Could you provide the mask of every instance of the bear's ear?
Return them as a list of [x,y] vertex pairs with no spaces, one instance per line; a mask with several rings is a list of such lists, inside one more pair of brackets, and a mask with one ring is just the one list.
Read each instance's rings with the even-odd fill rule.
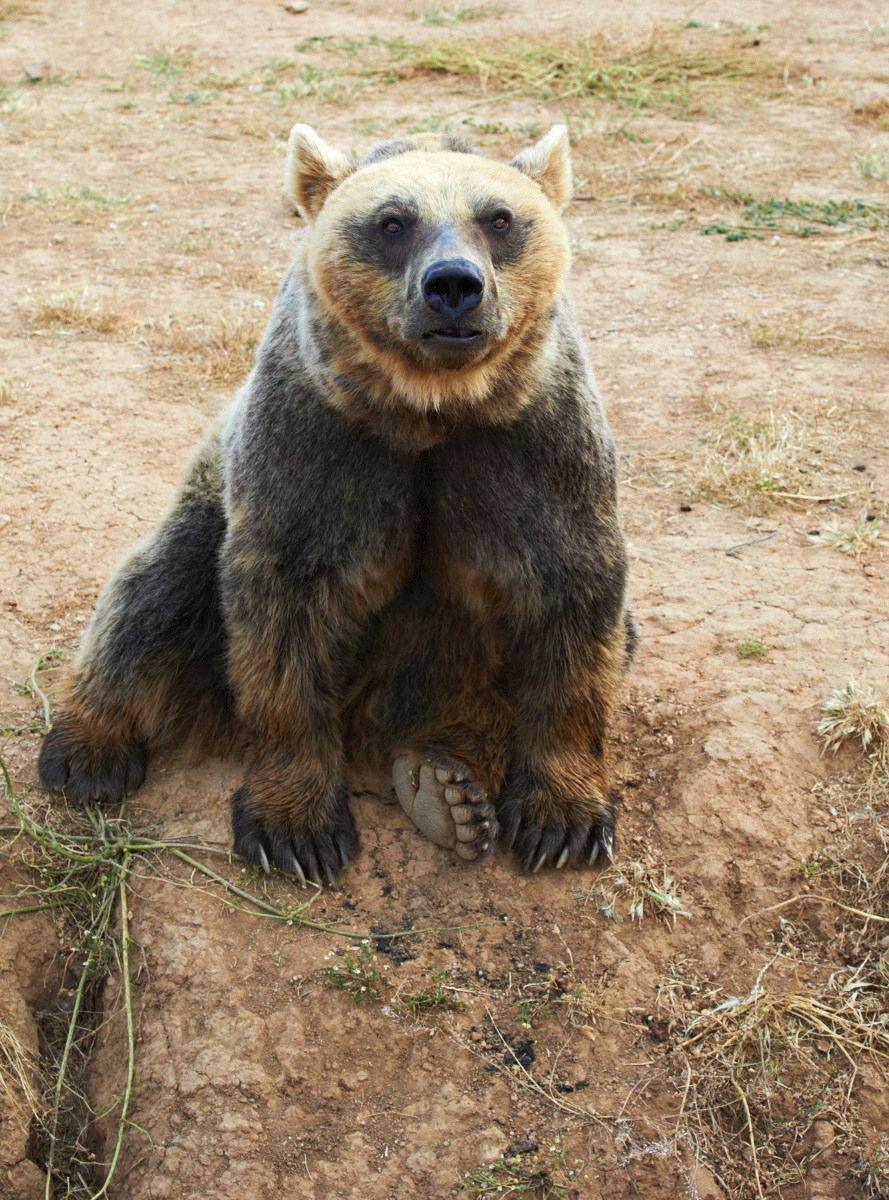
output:
[[343,154],[322,140],[311,127],[303,124],[295,124],[289,136],[285,170],[285,186],[288,197],[308,222],[312,221],[317,215],[331,191],[353,170],[353,166]]
[[570,200],[573,188],[568,132],[565,125],[554,125],[545,136],[532,146],[521,152],[510,164],[536,181],[556,208],[561,209]]

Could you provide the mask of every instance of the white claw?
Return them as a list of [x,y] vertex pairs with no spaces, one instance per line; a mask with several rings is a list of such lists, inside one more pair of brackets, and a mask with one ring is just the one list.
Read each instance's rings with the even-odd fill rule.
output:
[[541,868],[545,861],[547,857],[546,852],[543,852],[538,859],[536,863],[532,869],[532,873],[537,873]]
[[589,856],[588,863],[591,865],[595,863],[599,855],[600,848],[598,840],[596,841]]
[[556,869],[560,869],[563,868],[569,857],[569,848],[565,847],[561,853],[556,863]]
[[270,874],[270,866],[268,858],[263,846],[260,842],[259,847],[259,853],[262,869],[267,875]]
[[603,831],[602,838],[602,845],[609,862],[614,862],[614,850],[613,837],[608,833]]
[[302,887],[306,887],[306,879],[300,864],[295,855],[291,854],[291,862],[290,864],[292,873],[295,875]]

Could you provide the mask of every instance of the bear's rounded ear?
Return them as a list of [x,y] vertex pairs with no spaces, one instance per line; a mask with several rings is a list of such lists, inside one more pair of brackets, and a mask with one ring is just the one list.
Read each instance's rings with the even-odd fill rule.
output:
[[573,188],[568,132],[566,125],[554,125],[545,136],[532,146],[521,152],[510,164],[536,181],[556,208],[561,210],[570,200]]
[[315,218],[330,193],[354,168],[342,153],[322,140],[311,127],[303,124],[295,124],[290,132],[285,167],[285,188],[288,197],[306,220],[310,222]]

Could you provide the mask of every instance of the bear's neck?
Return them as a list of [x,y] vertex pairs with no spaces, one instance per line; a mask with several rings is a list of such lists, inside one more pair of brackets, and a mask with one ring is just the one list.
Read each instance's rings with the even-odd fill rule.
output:
[[310,322],[301,321],[300,340],[303,361],[315,379],[323,398],[354,419],[405,450],[420,452],[473,428],[510,423],[531,405],[545,399],[541,382],[552,374],[550,367],[558,353],[558,328],[554,308],[517,333],[512,346],[487,363],[461,370],[423,369],[396,358],[391,352],[364,343],[334,316],[322,312],[316,300]]

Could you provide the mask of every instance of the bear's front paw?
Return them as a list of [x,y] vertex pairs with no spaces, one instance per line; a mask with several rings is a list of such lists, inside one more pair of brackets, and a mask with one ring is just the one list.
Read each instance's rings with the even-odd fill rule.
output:
[[109,740],[92,737],[78,720],[62,715],[44,737],[38,760],[38,776],[41,784],[49,790],[63,792],[67,799],[79,803],[88,801],[115,802],[137,789],[145,779],[147,760],[147,748],[136,739]]
[[235,852],[248,862],[260,866],[267,873],[272,865],[288,874],[294,875],[303,886],[309,880],[321,887],[323,877],[333,886],[338,875],[358,848],[358,837],[349,808],[344,788],[329,812],[311,823],[295,820],[285,805],[269,806],[268,802],[259,805],[253,788],[248,782],[235,793],[232,800],[232,814]]
[[520,779],[513,776],[504,787],[498,811],[503,830],[503,842],[514,850],[524,869],[535,872],[547,865],[560,869],[569,863],[594,864],[600,856],[613,861],[615,840],[615,806],[611,798],[604,802],[590,798],[575,798],[562,796],[538,780]]

